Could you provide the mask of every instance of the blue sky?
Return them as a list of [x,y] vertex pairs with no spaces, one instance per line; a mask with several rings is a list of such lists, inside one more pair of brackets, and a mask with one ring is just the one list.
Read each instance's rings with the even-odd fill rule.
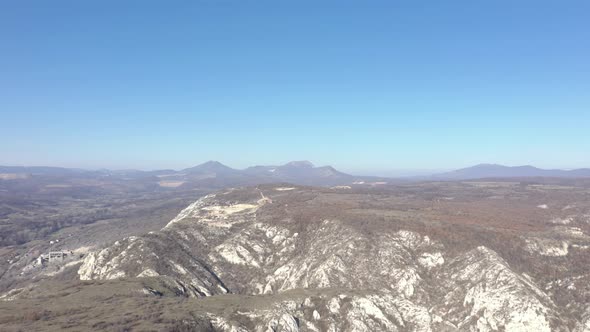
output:
[[330,164],[347,171],[385,173],[392,170],[451,169],[484,162],[561,168],[590,167],[590,2],[584,1],[467,1],[35,1],[1,2],[0,7],[0,164],[154,169],[185,167],[214,159],[239,168],[254,164],[275,164],[307,158],[317,164]]

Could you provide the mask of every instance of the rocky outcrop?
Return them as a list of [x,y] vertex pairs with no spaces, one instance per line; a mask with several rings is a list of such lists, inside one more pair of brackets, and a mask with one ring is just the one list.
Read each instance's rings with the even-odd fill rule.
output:
[[[378,232],[367,232],[351,223],[334,218],[313,217],[304,224],[296,223],[290,210],[288,195],[309,194],[305,189],[289,187],[289,190],[267,190],[266,196],[256,189],[233,190],[204,197],[185,209],[161,231],[118,241],[111,246],[87,255],[78,273],[81,279],[160,278],[179,295],[201,297],[228,293],[263,296],[280,296],[284,299],[275,306],[233,313],[231,318],[211,314],[211,323],[216,329],[226,331],[559,331],[567,331],[567,324],[561,320],[559,310],[548,295],[527,275],[515,272],[502,257],[489,248],[481,246],[452,256],[443,244],[415,231],[384,229]],[[551,257],[553,252],[540,248],[538,241],[529,240],[528,249],[533,253],[540,252]],[[319,296],[301,299],[296,291],[317,289]],[[147,290],[151,295],[158,290]]]
[[581,320],[576,326],[574,330],[574,332],[590,332],[590,305],[583,315]]
[[459,329],[466,329],[481,331],[496,331],[502,329],[508,331],[557,331],[551,327],[559,321],[555,306],[549,297],[540,290],[531,280],[512,271],[506,262],[496,252],[484,247],[479,247],[450,261],[437,275],[445,294],[441,303],[434,307],[434,311],[445,320],[450,322]]
[[[413,297],[422,279],[420,273],[444,261],[441,252],[442,246],[431,241],[428,237],[406,231],[378,235],[376,239],[369,238],[350,228],[345,227],[336,221],[324,220],[307,240],[309,244],[303,248],[301,253],[267,275],[264,289],[265,293],[282,291],[299,288],[317,288],[334,287],[359,289],[388,289],[404,297]],[[436,257],[432,261],[426,257]]]
[[228,289],[213,270],[213,265],[206,254],[210,246],[220,242],[229,236],[232,225],[253,220],[253,213],[258,208],[258,204],[224,204],[216,200],[216,195],[209,195],[199,200],[185,209],[160,232],[152,232],[143,236],[125,238],[104,249],[88,254],[78,272],[81,280],[100,279],[115,279],[127,277],[149,277],[166,276],[171,277],[176,281],[179,292],[187,296],[207,296],[227,293]]

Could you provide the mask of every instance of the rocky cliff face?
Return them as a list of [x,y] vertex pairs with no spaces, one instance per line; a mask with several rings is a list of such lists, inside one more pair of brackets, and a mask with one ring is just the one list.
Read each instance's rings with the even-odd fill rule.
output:
[[479,331],[495,331],[501,328],[516,331],[530,330],[541,331],[553,331],[552,326],[557,326],[561,323],[554,303],[529,277],[513,272],[505,261],[496,252],[484,247],[479,247],[451,260],[437,275],[446,293],[438,305],[433,310],[459,328],[474,327]]
[[[384,222],[367,223],[355,213],[364,204],[354,195],[333,199],[339,192],[296,187],[288,189],[268,186],[261,189],[240,189],[206,196],[185,209],[161,231],[121,240],[106,248],[87,255],[78,272],[81,279],[159,278],[163,286],[179,295],[191,297],[206,297],[229,293],[265,298],[281,296],[281,301],[245,311],[235,311],[230,316],[211,313],[208,318],[215,329],[222,331],[533,331],[588,331],[590,322],[587,310],[578,315],[574,309],[559,307],[555,301],[556,292],[521,269],[515,269],[492,248],[481,245],[463,250],[453,248],[428,234],[428,228],[419,228],[407,223],[393,227]],[[531,260],[541,260],[553,251],[545,249],[542,237],[528,237],[520,251]],[[560,240],[566,243],[585,241],[578,233],[574,240]],[[381,220],[387,211],[380,209],[374,220]],[[148,289],[147,293],[158,294],[158,289]]]

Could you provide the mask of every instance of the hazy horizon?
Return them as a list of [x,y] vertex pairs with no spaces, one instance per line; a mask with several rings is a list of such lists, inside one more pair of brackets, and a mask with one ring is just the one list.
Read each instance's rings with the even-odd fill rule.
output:
[[589,3],[580,1],[575,6],[537,1],[476,3],[468,1],[429,4],[371,1],[363,4],[352,2],[196,2],[176,5],[104,1],[100,3],[74,2],[63,5],[52,3],[5,3],[0,6],[0,55],[0,163],[110,169],[153,169],[190,167],[207,160],[217,160],[236,168],[306,159],[318,165],[331,165],[350,173],[366,172],[373,174],[397,170],[454,169],[485,163],[567,169],[589,167],[590,124],[590,45],[587,41]]
[[157,168],[135,167],[120,168],[98,167],[83,167],[56,165],[34,165],[4,164],[0,163],[0,166],[33,167],[37,166],[58,167],[91,170],[98,170],[105,169],[118,171],[127,170],[153,171],[160,170],[164,170],[168,169],[178,171],[203,164],[209,162],[218,162],[233,169],[240,170],[255,166],[280,166],[295,161],[310,161],[315,167],[332,166],[337,170],[345,173],[360,176],[402,177],[419,177],[439,174],[484,164],[491,165],[498,165],[510,167],[525,166],[531,166],[546,170],[555,169],[563,170],[586,169],[590,167],[564,168],[552,168],[540,167],[536,165],[510,165],[494,162],[485,162],[469,165],[465,165],[454,168],[432,168],[404,169],[396,168],[352,169],[329,163],[325,164],[320,164],[310,160],[298,159],[300,160],[291,160],[272,163],[251,163],[244,166],[237,166],[217,160],[207,160],[196,162],[192,164],[179,167],[161,167]]

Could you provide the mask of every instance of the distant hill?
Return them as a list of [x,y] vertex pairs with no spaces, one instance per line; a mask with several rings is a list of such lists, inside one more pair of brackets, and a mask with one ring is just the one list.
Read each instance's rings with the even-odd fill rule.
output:
[[130,170],[86,170],[51,167],[8,167],[0,166],[1,180],[22,180],[26,178],[31,178],[43,185],[49,182],[56,183],[56,177],[70,184],[72,178],[83,179],[89,178],[99,181],[122,181],[126,183],[134,181],[143,186],[153,185],[168,188],[217,188],[255,185],[269,183],[289,183],[303,185],[332,186],[337,185],[350,185],[356,182],[368,185],[389,183],[395,180],[381,177],[355,176],[341,172],[330,166],[315,167],[310,161],[293,161],[279,166],[254,166],[241,170],[232,168],[217,161],[209,161],[196,166],[180,170],[156,170],[152,171]]
[[202,164],[189,168],[179,171],[185,173],[191,174],[202,173],[212,173],[218,175],[235,174],[239,172],[238,170],[231,168],[217,161],[209,161]]
[[64,168],[60,167],[34,166],[0,166],[0,173],[16,173],[20,174],[43,175],[52,175],[57,176],[77,174],[89,172],[81,169]]
[[339,171],[330,166],[315,167],[310,161],[294,161],[280,166],[256,166],[245,169],[243,172],[250,175],[274,179],[285,182],[290,182],[300,184],[337,184],[353,182],[356,177],[352,175],[346,174]]
[[565,178],[586,177],[590,177],[590,169],[583,169],[567,170],[553,169],[549,170],[537,168],[529,165],[521,166],[507,166],[495,164],[480,164],[474,166],[434,175],[430,178],[436,179],[449,180],[460,180],[486,178],[512,178],[535,177],[550,177]]
[[253,166],[243,169],[235,169],[216,161],[209,161],[196,166],[180,170],[156,170],[152,171],[130,170],[91,170],[38,166],[0,166],[0,180],[21,180],[32,179],[40,183],[51,182],[55,184],[62,181],[71,182],[74,178],[81,182],[85,179],[92,179],[96,181],[121,181],[125,182],[134,181],[144,186],[182,187],[187,188],[217,188],[243,186],[271,183],[289,183],[303,185],[329,186],[357,184],[370,185],[416,181],[465,180],[486,178],[490,179],[515,178],[590,178],[590,168],[586,168],[570,170],[550,169],[541,169],[530,165],[520,166],[507,166],[496,164],[483,164],[428,176],[420,176],[404,178],[391,178],[371,176],[357,176],[341,172],[331,166],[316,166],[309,161],[294,161],[281,165],[270,166],[266,165]]

